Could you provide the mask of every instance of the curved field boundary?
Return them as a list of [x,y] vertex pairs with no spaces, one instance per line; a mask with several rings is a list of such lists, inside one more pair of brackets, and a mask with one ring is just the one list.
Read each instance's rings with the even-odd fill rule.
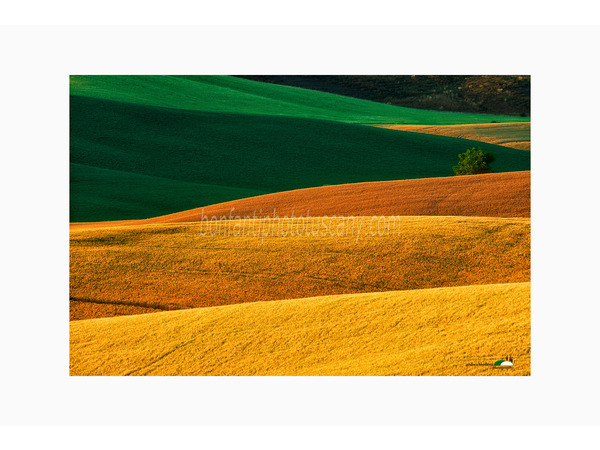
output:
[[460,138],[488,143],[523,150],[531,150],[531,125],[529,121],[525,123],[497,123],[437,126],[419,125],[376,125],[377,127],[396,130]]
[[329,216],[373,215],[432,216],[530,217],[530,171],[465,176],[348,184],[304,189],[259,196],[227,202],[149,219],[102,222],[70,223],[71,230],[91,228],[201,221],[202,217],[240,216],[273,217],[273,212],[281,217],[294,215]]
[[[501,375],[530,375],[530,283],[516,283],[320,297],[236,305],[133,316],[70,322],[70,375]],[[508,369],[493,368],[492,363],[510,354],[515,366]]]
[[[197,207],[264,194],[313,187],[370,181],[387,181],[451,176],[459,154],[473,146],[473,141],[449,137],[390,130],[369,126],[306,118],[229,113],[212,113],[155,107],[75,96],[70,97],[70,221],[134,220],[169,214]],[[519,150],[480,142],[481,147],[497,156],[491,168],[498,173],[530,170],[530,154]]]

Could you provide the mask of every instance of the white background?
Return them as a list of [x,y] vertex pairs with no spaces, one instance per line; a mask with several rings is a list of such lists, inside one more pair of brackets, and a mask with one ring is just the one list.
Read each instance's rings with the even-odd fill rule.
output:
[[[599,389],[598,326],[598,220],[598,91],[597,44],[600,40],[599,28],[497,27],[465,28],[284,28],[126,28],[2,28],[1,118],[3,277],[0,316],[0,425],[173,426],[191,425],[274,426],[398,426],[506,426],[599,425]],[[271,377],[109,378],[68,376],[68,74],[333,74],[532,74],[532,377]]]

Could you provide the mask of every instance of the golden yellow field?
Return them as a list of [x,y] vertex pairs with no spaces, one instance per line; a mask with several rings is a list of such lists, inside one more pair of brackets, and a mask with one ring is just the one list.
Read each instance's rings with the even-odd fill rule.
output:
[[[242,304],[140,315],[76,321],[70,323],[70,375],[530,375],[530,283],[489,285],[331,296]],[[514,358],[514,368],[494,368],[488,365],[507,356]]]
[[520,123],[500,123],[455,125],[377,125],[377,127],[413,132],[453,137],[478,141],[524,150],[531,150],[530,128],[531,128],[530,122],[522,122]]
[[[76,320],[164,310],[224,305],[228,304],[330,295],[530,281],[530,218],[420,217],[385,218],[378,232],[379,218],[360,216],[352,220],[336,218],[320,222],[297,218],[294,224],[267,220],[227,221],[221,223],[223,235],[227,229],[229,235],[201,236],[199,232],[208,230],[206,223],[187,223],[71,230],[70,275],[71,320]],[[234,236],[242,227],[258,236]],[[279,236],[259,234],[275,233],[277,225],[281,225]],[[300,229],[306,230],[302,236],[298,236]],[[359,219],[362,225],[358,236]],[[347,235],[336,236],[341,231]]]

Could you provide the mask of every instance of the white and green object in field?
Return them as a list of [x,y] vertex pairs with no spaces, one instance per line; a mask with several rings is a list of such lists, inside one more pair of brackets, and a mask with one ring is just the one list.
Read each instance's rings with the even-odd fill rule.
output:
[[513,367],[513,363],[511,361],[503,360],[499,360],[492,364],[496,367]]

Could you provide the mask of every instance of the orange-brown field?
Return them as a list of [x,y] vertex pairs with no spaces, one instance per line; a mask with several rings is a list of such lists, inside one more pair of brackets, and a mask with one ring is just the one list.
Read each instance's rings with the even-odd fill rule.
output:
[[98,301],[91,299],[83,299],[81,300],[70,298],[70,318],[90,318],[111,317],[127,315],[132,315],[159,312],[172,309],[179,309],[179,307],[170,307],[167,305],[154,305],[155,307],[150,306],[144,303],[138,304],[130,302],[128,303],[118,304],[107,301]]
[[[530,281],[530,220],[526,218],[438,217],[418,217],[386,218],[379,235],[372,226],[378,227],[380,219],[363,216],[350,220],[329,218],[321,223],[305,219],[296,221],[248,220],[221,222],[221,235],[199,235],[209,230],[206,223],[169,224],[71,230],[70,273],[71,320],[174,309],[189,308],[326,295]],[[212,230],[217,234],[217,223]]]
[[404,131],[453,137],[489,143],[529,151],[531,148],[530,127],[530,122],[522,122],[520,123],[499,123],[479,124],[457,125],[387,125],[389,124],[376,125],[377,127]]
[[201,220],[202,214],[209,217],[233,216],[273,217],[273,211],[281,217],[293,214],[306,216],[307,212],[312,216],[351,215],[370,216],[374,215],[433,216],[530,217],[530,170],[521,172],[497,173],[465,176],[363,183],[318,187],[271,194],[233,201],[149,219],[90,223],[70,223],[71,230],[87,228],[132,225],[144,225],[166,223],[193,222]]

